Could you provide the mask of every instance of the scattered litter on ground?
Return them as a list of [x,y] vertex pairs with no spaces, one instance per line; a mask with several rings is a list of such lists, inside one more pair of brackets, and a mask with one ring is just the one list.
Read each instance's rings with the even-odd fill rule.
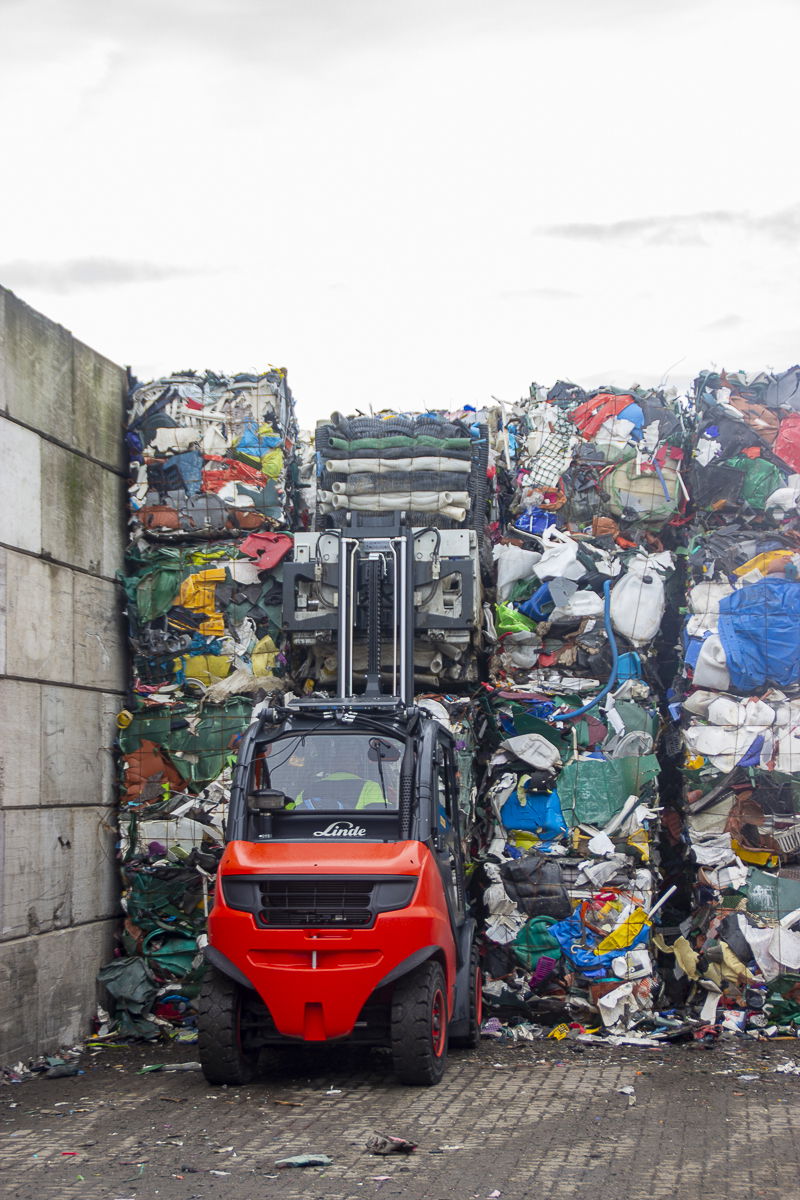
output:
[[330,1165],[334,1161],[325,1154],[302,1154],[274,1161],[275,1166],[281,1168],[300,1168]]
[[395,1136],[382,1134],[377,1132],[367,1140],[366,1148],[370,1153],[378,1155],[403,1154],[408,1154],[417,1149],[417,1143]]

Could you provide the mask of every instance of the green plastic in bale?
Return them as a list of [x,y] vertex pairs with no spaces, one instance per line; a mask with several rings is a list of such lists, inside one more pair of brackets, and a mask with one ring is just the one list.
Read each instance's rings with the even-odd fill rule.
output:
[[496,605],[496,628],[499,636],[510,633],[531,632],[535,630],[536,623],[524,615],[508,605],[500,603]]
[[625,725],[625,732],[641,731],[646,732],[655,738],[658,728],[658,715],[655,709],[651,709],[632,702],[632,701],[616,701],[615,710]]
[[780,921],[800,906],[800,880],[779,877],[752,867],[748,871],[748,878],[746,886],[748,912]]
[[776,977],[770,982],[768,996],[769,1014],[771,1021],[780,1024],[793,1024],[800,1027],[800,974],[786,973]]
[[578,760],[568,764],[559,774],[557,784],[563,814],[571,829],[582,823],[602,828],[621,810],[630,794],[641,796],[644,789],[658,776],[658,761],[655,755],[642,755],[609,760],[589,759]]
[[163,930],[153,930],[144,940],[142,951],[151,968],[161,975],[166,974],[182,978],[188,976],[192,970],[193,959],[199,954],[195,937],[179,936],[166,936]]
[[196,717],[197,706],[184,705],[165,713],[137,712],[128,727],[120,731],[119,744],[123,755],[137,750],[143,738],[151,741],[168,753],[171,761],[184,780],[195,790],[199,790],[219,777],[232,754],[232,740],[249,725],[252,712],[251,698],[236,696],[228,698],[223,705],[206,705],[199,720],[193,722],[193,728],[172,728],[173,724],[183,724],[186,717]]
[[[571,727],[575,732],[575,736],[578,747],[582,749],[586,749],[593,745],[596,745],[600,739],[592,736],[589,722],[585,716],[573,722]],[[605,730],[607,735],[608,728],[607,725],[599,716],[594,716],[597,710],[593,710],[591,714],[594,718]]]
[[148,622],[167,613],[174,604],[184,578],[184,572],[178,567],[161,567],[147,572],[136,584],[136,602],[137,614],[141,622]]
[[512,586],[509,594],[507,598],[510,604],[518,604],[523,603],[528,600],[541,585],[537,577],[535,575],[530,578],[516,581]]
[[530,919],[520,931],[512,943],[513,953],[522,966],[529,970],[534,970],[541,957],[546,956],[558,960],[563,956],[558,942],[549,932],[550,926],[556,923],[556,918],[543,915]]
[[521,706],[514,706],[518,709],[513,714],[513,721],[517,736],[527,734],[538,734],[544,738],[560,752],[563,758],[568,753],[566,740],[561,732],[548,723],[527,713]]
[[745,478],[741,493],[741,499],[751,507],[760,511],[765,510],[767,498],[776,490],[784,486],[784,478],[780,471],[771,463],[761,458],[752,459],[745,455],[738,455],[725,461],[727,465],[743,471]]

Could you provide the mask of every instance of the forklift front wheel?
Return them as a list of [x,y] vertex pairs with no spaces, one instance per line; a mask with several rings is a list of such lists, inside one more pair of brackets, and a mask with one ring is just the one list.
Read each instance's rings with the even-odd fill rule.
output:
[[440,963],[430,960],[397,983],[394,992],[391,1017],[391,1044],[394,1069],[400,1081],[407,1084],[429,1086],[437,1084],[443,1076],[447,1053],[448,1023],[445,976]]
[[256,1072],[256,1060],[254,1055],[245,1052],[242,1041],[242,990],[238,984],[209,965],[206,970],[198,1002],[199,1056],[204,1075],[210,1084],[242,1085],[251,1082]]

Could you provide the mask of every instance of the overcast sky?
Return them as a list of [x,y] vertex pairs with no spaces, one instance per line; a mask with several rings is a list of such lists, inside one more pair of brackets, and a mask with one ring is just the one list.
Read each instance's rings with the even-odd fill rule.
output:
[[571,378],[583,383],[680,381],[705,366],[782,369],[800,359],[800,159],[798,152],[800,4],[791,0],[381,0],[0,0],[0,283],[142,378],[188,367],[235,371],[285,365],[304,418],[366,408],[451,406],[522,395],[532,379]]

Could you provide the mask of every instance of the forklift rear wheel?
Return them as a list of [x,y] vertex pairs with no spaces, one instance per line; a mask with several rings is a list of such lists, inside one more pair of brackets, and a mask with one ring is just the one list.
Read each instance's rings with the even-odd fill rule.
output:
[[242,1040],[242,991],[238,984],[209,965],[206,970],[198,1002],[199,1055],[203,1073],[210,1084],[242,1085],[250,1082],[256,1073],[257,1057],[244,1051]]
[[451,1045],[455,1047],[474,1049],[480,1044],[483,1009],[482,996],[482,977],[479,948],[477,943],[473,941],[470,954],[470,970],[469,974],[470,986],[468,1028],[464,1035],[451,1038]]
[[446,985],[443,969],[438,962],[429,961],[400,981],[394,989],[391,1018],[391,1044],[394,1069],[402,1083],[427,1086],[437,1084],[443,1076],[447,1053],[448,1023]]

